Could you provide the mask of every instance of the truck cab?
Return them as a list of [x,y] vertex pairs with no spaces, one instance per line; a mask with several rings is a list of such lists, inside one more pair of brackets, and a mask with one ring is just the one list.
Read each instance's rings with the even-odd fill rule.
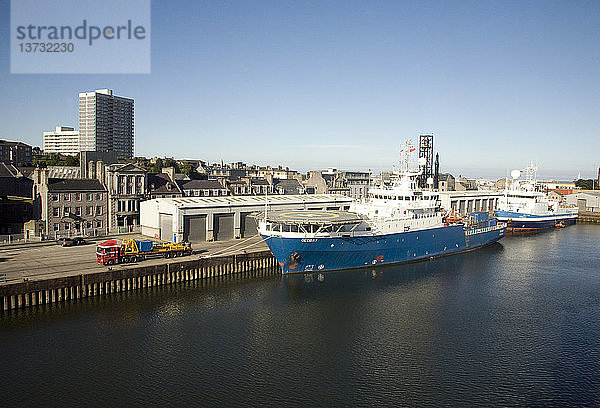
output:
[[111,239],[98,244],[96,252],[97,260],[97,264],[110,265],[115,264],[119,262],[120,254],[120,246],[116,240]]

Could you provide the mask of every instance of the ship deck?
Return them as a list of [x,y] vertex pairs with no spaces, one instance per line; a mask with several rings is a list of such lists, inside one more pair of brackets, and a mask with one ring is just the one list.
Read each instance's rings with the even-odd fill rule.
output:
[[[267,214],[267,221],[277,223],[290,223],[297,224],[301,223],[318,224],[341,224],[359,222],[364,219],[358,214],[344,211],[326,210],[281,210],[279,211],[269,211]],[[264,217],[264,213],[256,217],[261,220]]]

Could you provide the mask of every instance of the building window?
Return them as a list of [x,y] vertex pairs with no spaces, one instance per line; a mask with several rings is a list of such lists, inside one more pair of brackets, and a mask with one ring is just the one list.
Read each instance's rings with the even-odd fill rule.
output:
[[93,215],[93,206],[87,206],[86,209],[86,215],[91,216]]
[[76,207],[75,210],[75,215],[80,216],[81,216],[81,207]]
[[60,217],[60,209],[59,207],[55,207],[52,209],[52,213],[54,217]]
[[125,176],[118,176],[118,194],[124,194],[125,192],[125,185],[126,183]]
[[60,230],[60,224],[58,223],[54,223],[53,226],[53,228],[55,232]]
[[70,212],[70,207],[64,207],[63,210],[63,216],[67,217],[69,216],[71,211]]
[[92,221],[87,221],[85,222],[86,228],[92,228],[93,226]]
[[77,201],[81,201],[82,199],[83,194],[81,193],[76,193],[76,199]]
[[70,195],[71,194],[67,193],[63,195],[64,200],[69,201],[70,201]]
[[96,215],[102,215],[102,206],[96,206]]
[[102,200],[102,193],[97,193],[96,196],[96,200]]
[[97,221],[96,222],[96,227],[98,228],[102,228],[102,222],[103,221],[99,220]]
[[52,194],[51,197],[52,197],[52,201],[56,201],[55,202],[59,201],[59,194]]
[[92,201],[93,199],[93,193],[87,193],[86,196],[88,197],[86,197],[88,201]]
[[65,222],[64,225],[64,229],[68,231],[70,230],[71,224],[69,222]]

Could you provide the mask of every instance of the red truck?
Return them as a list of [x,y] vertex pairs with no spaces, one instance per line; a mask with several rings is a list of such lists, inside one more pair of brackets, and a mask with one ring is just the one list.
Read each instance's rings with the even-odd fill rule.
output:
[[98,264],[108,265],[141,261],[147,258],[161,256],[165,258],[192,255],[192,249],[190,243],[155,243],[149,240],[141,240],[125,239],[120,243],[115,239],[110,239],[97,245],[96,255]]

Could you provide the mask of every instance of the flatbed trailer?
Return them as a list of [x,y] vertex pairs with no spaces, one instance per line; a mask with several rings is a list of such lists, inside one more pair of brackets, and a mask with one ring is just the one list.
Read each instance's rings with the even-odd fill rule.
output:
[[185,256],[192,254],[192,249],[190,243],[155,243],[149,240],[141,240],[125,239],[120,243],[115,239],[110,239],[97,245],[96,255],[98,264],[109,265],[124,263],[130,263],[152,258],[161,257],[167,258]]

